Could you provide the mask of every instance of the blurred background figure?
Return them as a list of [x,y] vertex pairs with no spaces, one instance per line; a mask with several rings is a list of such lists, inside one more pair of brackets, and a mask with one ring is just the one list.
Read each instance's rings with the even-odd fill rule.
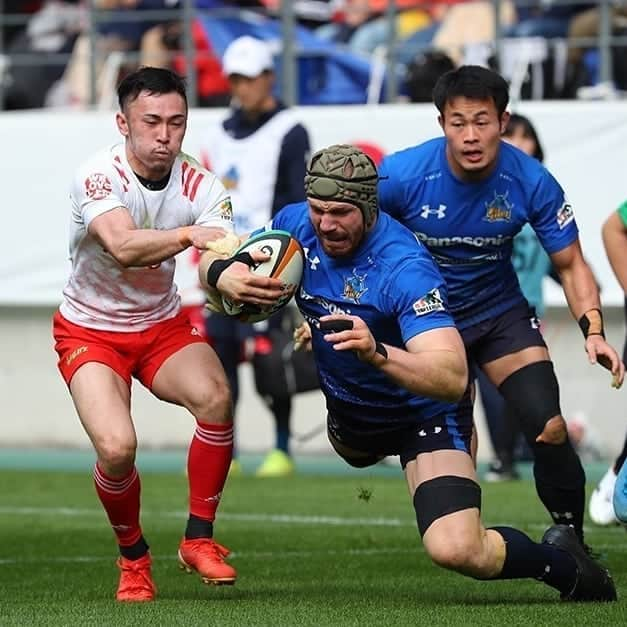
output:
[[[292,109],[287,108],[273,94],[275,79],[273,56],[268,45],[259,39],[245,36],[233,41],[227,48],[222,60],[224,72],[228,79],[232,96],[232,107],[227,118],[207,135],[204,152],[210,167],[222,181],[231,195],[236,232],[241,236],[266,224],[276,212],[287,204],[304,200],[304,175],[310,149],[309,135]],[[239,395],[238,366],[242,358],[242,347],[247,339],[252,338],[253,351],[266,354],[272,351],[273,332],[282,328],[287,311],[282,311],[266,321],[251,325],[217,314],[210,314],[206,321],[207,334],[223,364],[230,382],[235,404]],[[290,422],[292,400],[288,389],[278,389],[269,395],[263,389],[263,399],[274,416],[276,445],[257,470],[257,476],[281,476],[293,472],[294,464],[289,452]],[[241,470],[237,458],[232,467],[233,473]],[[255,379],[260,381],[264,373],[256,373]],[[259,360],[252,359],[253,368]]]
[[[477,368],[477,380],[491,441],[496,457],[490,464],[484,477],[486,481],[518,480],[519,476],[514,464],[515,450],[520,449],[519,458],[530,458],[531,454],[521,434],[515,412],[508,408],[498,390],[488,379],[482,371]],[[552,265],[531,226],[528,223],[514,239],[512,259],[522,291],[540,319],[544,314],[543,280],[545,276],[551,275]],[[513,113],[503,136],[503,140],[514,145],[527,154],[543,162],[544,152],[537,131],[529,119],[522,115]]]
[[[83,27],[83,12],[79,0],[49,0],[39,3],[10,3],[6,9],[25,12],[30,8],[33,12],[25,27],[20,29],[4,29],[7,55],[18,55],[35,54],[46,55],[70,53]],[[66,64],[60,61],[56,63],[39,63],[35,64],[9,63],[4,76],[0,76],[5,84],[4,104],[6,109],[22,109],[43,107],[48,103],[50,91],[64,73]]]
[[[627,433],[622,450],[610,466],[592,494],[589,503],[589,514],[592,521],[599,525],[609,525],[617,522],[617,518],[613,500],[616,491],[616,499],[621,505],[623,513],[627,508],[627,496],[625,483],[617,483],[617,477],[625,463],[627,456]],[[627,325],[627,200],[605,220],[602,229],[603,244],[612,269],[625,294],[625,320]],[[627,358],[627,333],[623,351],[623,363]]]

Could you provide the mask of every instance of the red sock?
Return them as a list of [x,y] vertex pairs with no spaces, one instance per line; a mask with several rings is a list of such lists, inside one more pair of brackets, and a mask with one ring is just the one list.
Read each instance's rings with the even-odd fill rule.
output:
[[135,465],[127,476],[120,478],[107,477],[97,463],[93,473],[96,490],[109,519],[120,546],[130,546],[138,542],[142,535],[139,521],[140,499],[140,480]]
[[190,445],[187,464],[190,498],[190,514],[213,522],[227,476],[232,458],[233,446],[233,424],[209,424],[197,422],[196,430]]

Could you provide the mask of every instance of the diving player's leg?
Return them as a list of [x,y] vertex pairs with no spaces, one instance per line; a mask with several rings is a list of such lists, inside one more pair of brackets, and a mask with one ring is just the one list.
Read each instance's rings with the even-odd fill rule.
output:
[[[536,543],[521,531],[510,527],[485,528],[480,517],[481,491],[469,452],[470,438],[466,440],[465,448],[459,447],[459,429],[452,427],[451,433],[455,433],[455,447],[428,451],[428,442],[422,443],[422,452],[418,452],[415,458],[408,460],[402,454],[409,491],[412,495],[418,526],[427,553],[437,565],[477,579],[506,579],[531,578],[542,581],[560,592],[563,599],[576,600],[616,600],[616,592],[609,573],[586,554],[571,528],[557,525],[547,531],[542,543]],[[450,418],[445,423],[453,427]]]

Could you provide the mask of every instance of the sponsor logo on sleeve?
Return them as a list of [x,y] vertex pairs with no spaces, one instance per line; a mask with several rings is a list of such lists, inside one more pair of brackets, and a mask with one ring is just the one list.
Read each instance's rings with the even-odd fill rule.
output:
[[557,212],[556,218],[559,229],[562,230],[571,222],[574,220],[574,213],[571,205],[565,199],[564,203]]
[[112,191],[112,185],[110,180],[104,173],[93,173],[85,181],[85,188],[86,194],[92,201],[101,200],[108,197]]
[[444,311],[445,309],[443,301],[438,288],[434,288],[423,297],[414,302],[413,306],[416,316],[424,315],[436,311]]
[[232,205],[230,197],[229,197],[222,201],[219,208],[221,219],[232,221],[233,217],[233,212]]

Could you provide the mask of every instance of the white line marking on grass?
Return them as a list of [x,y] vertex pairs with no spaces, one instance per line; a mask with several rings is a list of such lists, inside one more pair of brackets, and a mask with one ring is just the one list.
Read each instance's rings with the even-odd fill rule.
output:
[[[238,513],[218,512],[218,519],[225,520],[252,522],[264,522],[284,524],[324,525],[335,526],[373,526],[398,527],[415,526],[415,522],[392,518],[349,518],[330,516],[321,516],[278,514],[248,513]],[[0,506],[0,515],[43,515],[77,517],[82,516],[103,516],[105,511],[98,509],[59,507],[20,507]],[[142,515],[157,518],[184,518],[189,514],[183,510],[177,511],[158,511],[142,510]]]
[[[400,548],[392,547],[387,548],[353,549],[340,550],[334,549],[315,551],[235,551],[230,554],[230,558],[241,559],[279,559],[310,558],[322,556],[345,556],[360,557],[400,554],[405,554],[413,552],[424,553],[424,549],[417,540],[415,545]],[[33,558],[16,557],[0,558],[0,566],[10,566],[20,564],[90,563],[115,561],[115,557],[109,556],[79,556],[45,557],[40,556]],[[595,545],[595,549],[620,553],[627,552],[627,546],[623,545],[618,546],[605,544],[601,545]],[[176,555],[153,555],[152,559],[156,561],[176,561]]]
[[[355,549],[338,550],[334,549],[317,551],[281,551],[277,552],[269,551],[235,551],[230,554],[231,558],[259,559],[275,558],[309,558],[323,555],[328,556],[334,555],[339,556],[363,556],[397,554],[409,552],[407,547],[397,548]],[[0,558],[0,566],[9,565],[35,563],[92,563],[106,561],[115,561],[115,557],[110,556],[71,556],[38,558],[28,558],[18,557]],[[152,559],[158,561],[176,561],[176,554],[170,555],[151,555]],[[419,545],[415,549],[423,551]]]

